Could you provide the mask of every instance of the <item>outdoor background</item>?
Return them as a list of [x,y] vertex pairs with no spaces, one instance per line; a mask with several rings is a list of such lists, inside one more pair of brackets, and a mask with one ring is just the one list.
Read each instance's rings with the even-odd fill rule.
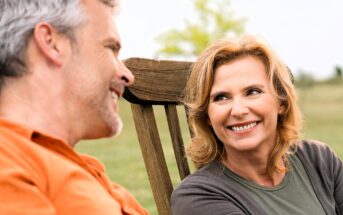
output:
[[[86,141],[78,144],[77,149],[82,152],[92,155],[98,158],[105,164],[107,172],[112,180],[124,186],[137,197],[138,201],[153,214],[158,214],[155,206],[148,179],[135,130],[131,112],[129,104],[123,98],[120,102],[120,113],[125,123],[123,131],[117,138],[105,139],[94,141]],[[299,102],[300,106],[303,111],[305,119],[305,126],[303,138],[320,140],[329,144],[339,156],[343,159],[343,114],[342,110],[343,106],[343,82],[339,84],[316,84],[306,88],[299,88],[300,95]],[[159,129],[161,133],[161,139],[164,146],[164,152],[168,160],[169,171],[173,178],[174,185],[178,184],[180,180],[177,175],[177,169],[176,165],[173,161],[173,154],[166,121],[164,115],[164,110],[158,109],[154,111],[158,114]],[[186,123],[183,117],[182,126],[183,124],[183,134],[187,143],[189,139],[188,129],[185,127]],[[182,113],[182,109],[179,109],[179,113]]]
[[[343,31],[341,24],[343,17],[343,0],[305,0],[301,1],[293,0],[285,1],[263,0],[256,1],[240,0],[175,0],[171,1],[161,0],[147,0],[143,1],[129,0],[121,0],[121,7],[118,19],[118,27],[122,37],[123,47],[120,58],[139,57],[163,59],[181,59],[194,60],[203,45],[212,40],[214,36],[230,36],[246,33],[259,35],[266,39],[279,55],[289,66],[295,76],[299,99],[298,103],[304,115],[305,123],[301,138],[319,140],[328,143],[338,155],[343,159],[343,81],[342,76],[343,54]],[[112,180],[126,187],[151,214],[158,214],[155,205],[140,149],[129,104],[122,98],[119,103],[121,115],[124,122],[124,130],[118,137],[93,141],[84,141],[76,146],[78,151],[89,154],[98,158],[105,164],[107,173]],[[155,109],[157,116],[159,129],[169,170],[172,176],[174,186],[180,182],[177,171],[166,121],[163,110]],[[221,8],[228,11],[220,11],[216,15],[230,15],[224,17],[226,22],[233,21],[231,26],[235,31],[229,28],[223,31],[205,28],[204,20],[212,18],[206,15],[206,7],[201,11],[194,6],[196,2],[209,3],[213,6],[221,3],[230,6]],[[178,109],[186,143],[190,142],[182,107]],[[225,28],[222,24],[214,22],[214,27]],[[209,31],[203,33],[204,28]],[[172,46],[168,47],[170,41]]]

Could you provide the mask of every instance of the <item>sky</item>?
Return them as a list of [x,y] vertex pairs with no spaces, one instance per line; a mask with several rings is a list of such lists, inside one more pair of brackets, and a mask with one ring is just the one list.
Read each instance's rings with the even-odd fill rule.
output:
[[[246,18],[245,33],[257,35],[263,38],[274,50],[279,56],[291,69],[296,76],[301,71],[311,74],[314,78],[319,79],[331,77],[334,73],[334,66],[343,66],[343,0],[289,0],[285,1],[275,0],[231,0],[231,7],[234,12],[236,18]],[[120,4],[120,10],[117,19],[117,23],[123,46],[120,56],[121,59],[132,57],[154,58],[155,54],[159,47],[156,38],[160,34],[172,29],[183,29],[186,18],[193,21],[196,17],[191,0],[119,0]]]

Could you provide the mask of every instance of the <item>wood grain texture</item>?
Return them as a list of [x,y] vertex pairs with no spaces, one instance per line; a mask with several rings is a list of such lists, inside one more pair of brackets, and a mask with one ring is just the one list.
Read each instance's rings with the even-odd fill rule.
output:
[[150,183],[153,193],[157,208],[160,215],[171,215],[170,199],[173,188],[172,184],[166,163],[162,147],[160,140],[154,115],[153,110],[151,105],[144,105],[131,104],[132,111],[138,138],[149,178]]
[[170,200],[173,187],[163,151],[157,127],[152,105],[162,105],[164,106],[175,157],[181,180],[190,174],[189,166],[186,157],[176,105],[182,105],[181,97],[187,81],[192,62],[170,61],[160,61],[148,59],[136,58],[131,58],[124,61],[125,65],[131,70],[135,77],[135,82],[125,90],[124,98],[130,102],[138,138],[152,190],[158,211],[160,215],[171,215]]
[[184,142],[183,142],[181,130],[177,111],[176,106],[170,104],[165,106],[165,110],[167,118],[170,134],[172,142],[177,165],[178,167],[180,177],[181,181],[183,179],[190,174],[189,166],[187,160],[184,147]]
[[176,61],[162,61],[139,58],[131,58],[124,61],[125,65],[131,70],[135,77],[135,83],[127,89],[124,95],[125,98],[132,103],[142,103],[142,100],[147,103],[158,104],[171,102],[172,103],[180,103],[181,96],[186,84],[192,62]]

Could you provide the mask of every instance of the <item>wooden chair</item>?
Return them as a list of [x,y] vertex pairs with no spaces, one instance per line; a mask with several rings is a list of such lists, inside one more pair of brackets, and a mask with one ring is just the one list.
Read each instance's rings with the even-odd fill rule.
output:
[[176,161],[181,179],[185,178],[190,172],[185,153],[184,147],[176,106],[182,104],[180,98],[185,87],[190,68],[192,63],[191,62],[171,61],[161,61],[138,58],[131,58],[124,61],[125,65],[131,70],[135,77],[135,83],[124,91],[124,98],[131,103],[132,112],[137,134],[144,160],[150,183],[158,211],[160,215],[171,215],[170,198],[173,187],[166,163],[162,147],[152,106],[155,105],[160,105],[164,106],[167,119],[172,142]]

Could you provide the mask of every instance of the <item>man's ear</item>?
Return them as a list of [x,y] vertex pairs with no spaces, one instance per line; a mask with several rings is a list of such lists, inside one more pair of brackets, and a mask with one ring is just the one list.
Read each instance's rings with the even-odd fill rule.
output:
[[49,23],[45,23],[43,22],[44,23],[40,23],[34,28],[33,38],[37,46],[40,50],[42,54],[43,55],[47,58],[49,62],[57,66],[61,66],[63,62],[62,59],[63,42],[65,42],[65,38],[64,38],[57,32],[55,28],[50,25]]

